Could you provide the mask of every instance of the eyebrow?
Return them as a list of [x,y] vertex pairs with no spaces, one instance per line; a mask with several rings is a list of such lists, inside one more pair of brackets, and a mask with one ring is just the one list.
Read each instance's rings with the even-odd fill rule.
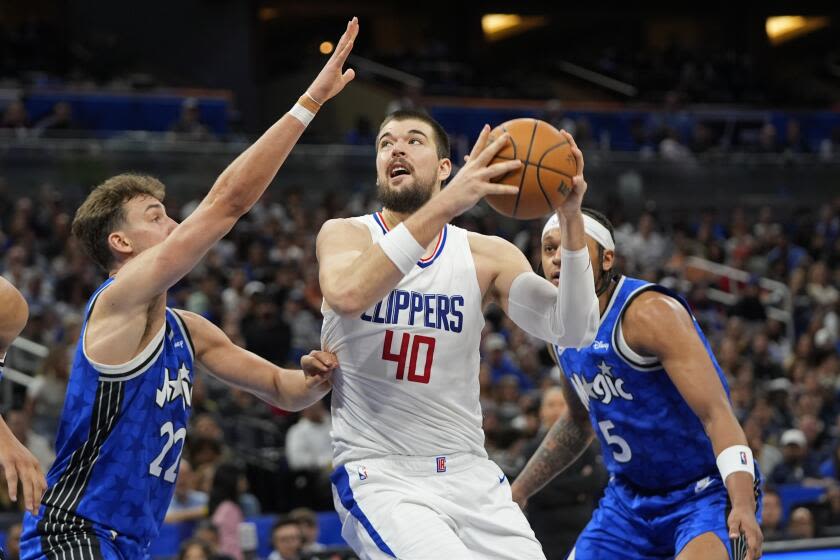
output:
[[163,205],[159,202],[154,203],[150,204],[145,208],[144,213],[151,209],[163,209]]
[[[422,131],[416,129],[412,129],[408,131],[408,134],[418,134],[428,139],[428,135]],[[390,132],[386,132],[381,135],[377,141],[377,143],[379,142],[386,137],[392,137],[393,139],[394,135]]]

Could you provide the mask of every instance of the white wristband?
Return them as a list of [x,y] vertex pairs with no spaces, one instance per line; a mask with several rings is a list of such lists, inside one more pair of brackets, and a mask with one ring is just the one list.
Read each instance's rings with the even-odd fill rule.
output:
[[385,254],[404,275],[411,271],[418,260],[422,258],[425,250],[415,239],[403,223],[401,223],[379,239],[378,244]]
[[729,475],[735,472],[746,472],[750,474],[755,481],[755,476],[753,454],[751,450],[748,446],[740,445],[734,445],[723,450],[717,457],[717,465],[722,479],[724,483]]
[[299,120],[304,126],[308,126],[312,121],[315,115],[316,114],[312,112],[299,103],[296,103],[288,112],[291,116]]

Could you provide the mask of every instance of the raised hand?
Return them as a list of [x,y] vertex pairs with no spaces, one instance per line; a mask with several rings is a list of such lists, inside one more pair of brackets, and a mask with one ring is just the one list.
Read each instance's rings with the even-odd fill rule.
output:
[[576,161],[577,173],[572,179],[572,190],[558,208],[559,212],[568,217],[580,212],[584,195],[587,189],[587,184],[583,176],[584,164],[584,159],[582,153],[571,134],[562,129],[561,133],[571,146],[573,155]]
[[344,65],[353,47],[359,28],[358,19],[354,16],[348,23],[345,31],[341,37],[333,53],[321,71],[307,90],[308,95],[318,104],[322,104],[339,93],[355,76],[355,71],[351,69],[343,70]]
[[506,133],[489,143],[490,128],[488,124],[484,126],[469,156],[465,158],[466,163],[441,194],[450,204],[453,217],[459,215],[473,207],[480,200],[484,197],[492,194],[505,195],[516,195],[519,187],[491,182],[495,179],[520,168],[522,164],[519,160],[507,161],[491,164],[492,159],[510,142],[510,136]]

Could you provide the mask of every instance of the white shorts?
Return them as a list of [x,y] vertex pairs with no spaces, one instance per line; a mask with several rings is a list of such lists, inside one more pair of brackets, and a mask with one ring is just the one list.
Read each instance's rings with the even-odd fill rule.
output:
[[520,509],[512,500],[510,486],[501,469],[490,460],[469,454],[425,458],[392,457],[350,462],[337,468],[332,475],[334,503],[342,522],[342,536],[363,560],[396,558],[408,560],[472,560],[483,559],[546,560],[541,546]]

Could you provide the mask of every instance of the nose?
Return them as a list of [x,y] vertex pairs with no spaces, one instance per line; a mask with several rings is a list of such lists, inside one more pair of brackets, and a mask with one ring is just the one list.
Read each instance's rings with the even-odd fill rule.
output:
[[396,140],[393,144],[391,152],[391,157],[403,156],[406,154],[404,144],[402,140]]
[[553,264],[559,267],[561,264],[561,249],[562,248],[558,247],[553,255],[551,260]]

